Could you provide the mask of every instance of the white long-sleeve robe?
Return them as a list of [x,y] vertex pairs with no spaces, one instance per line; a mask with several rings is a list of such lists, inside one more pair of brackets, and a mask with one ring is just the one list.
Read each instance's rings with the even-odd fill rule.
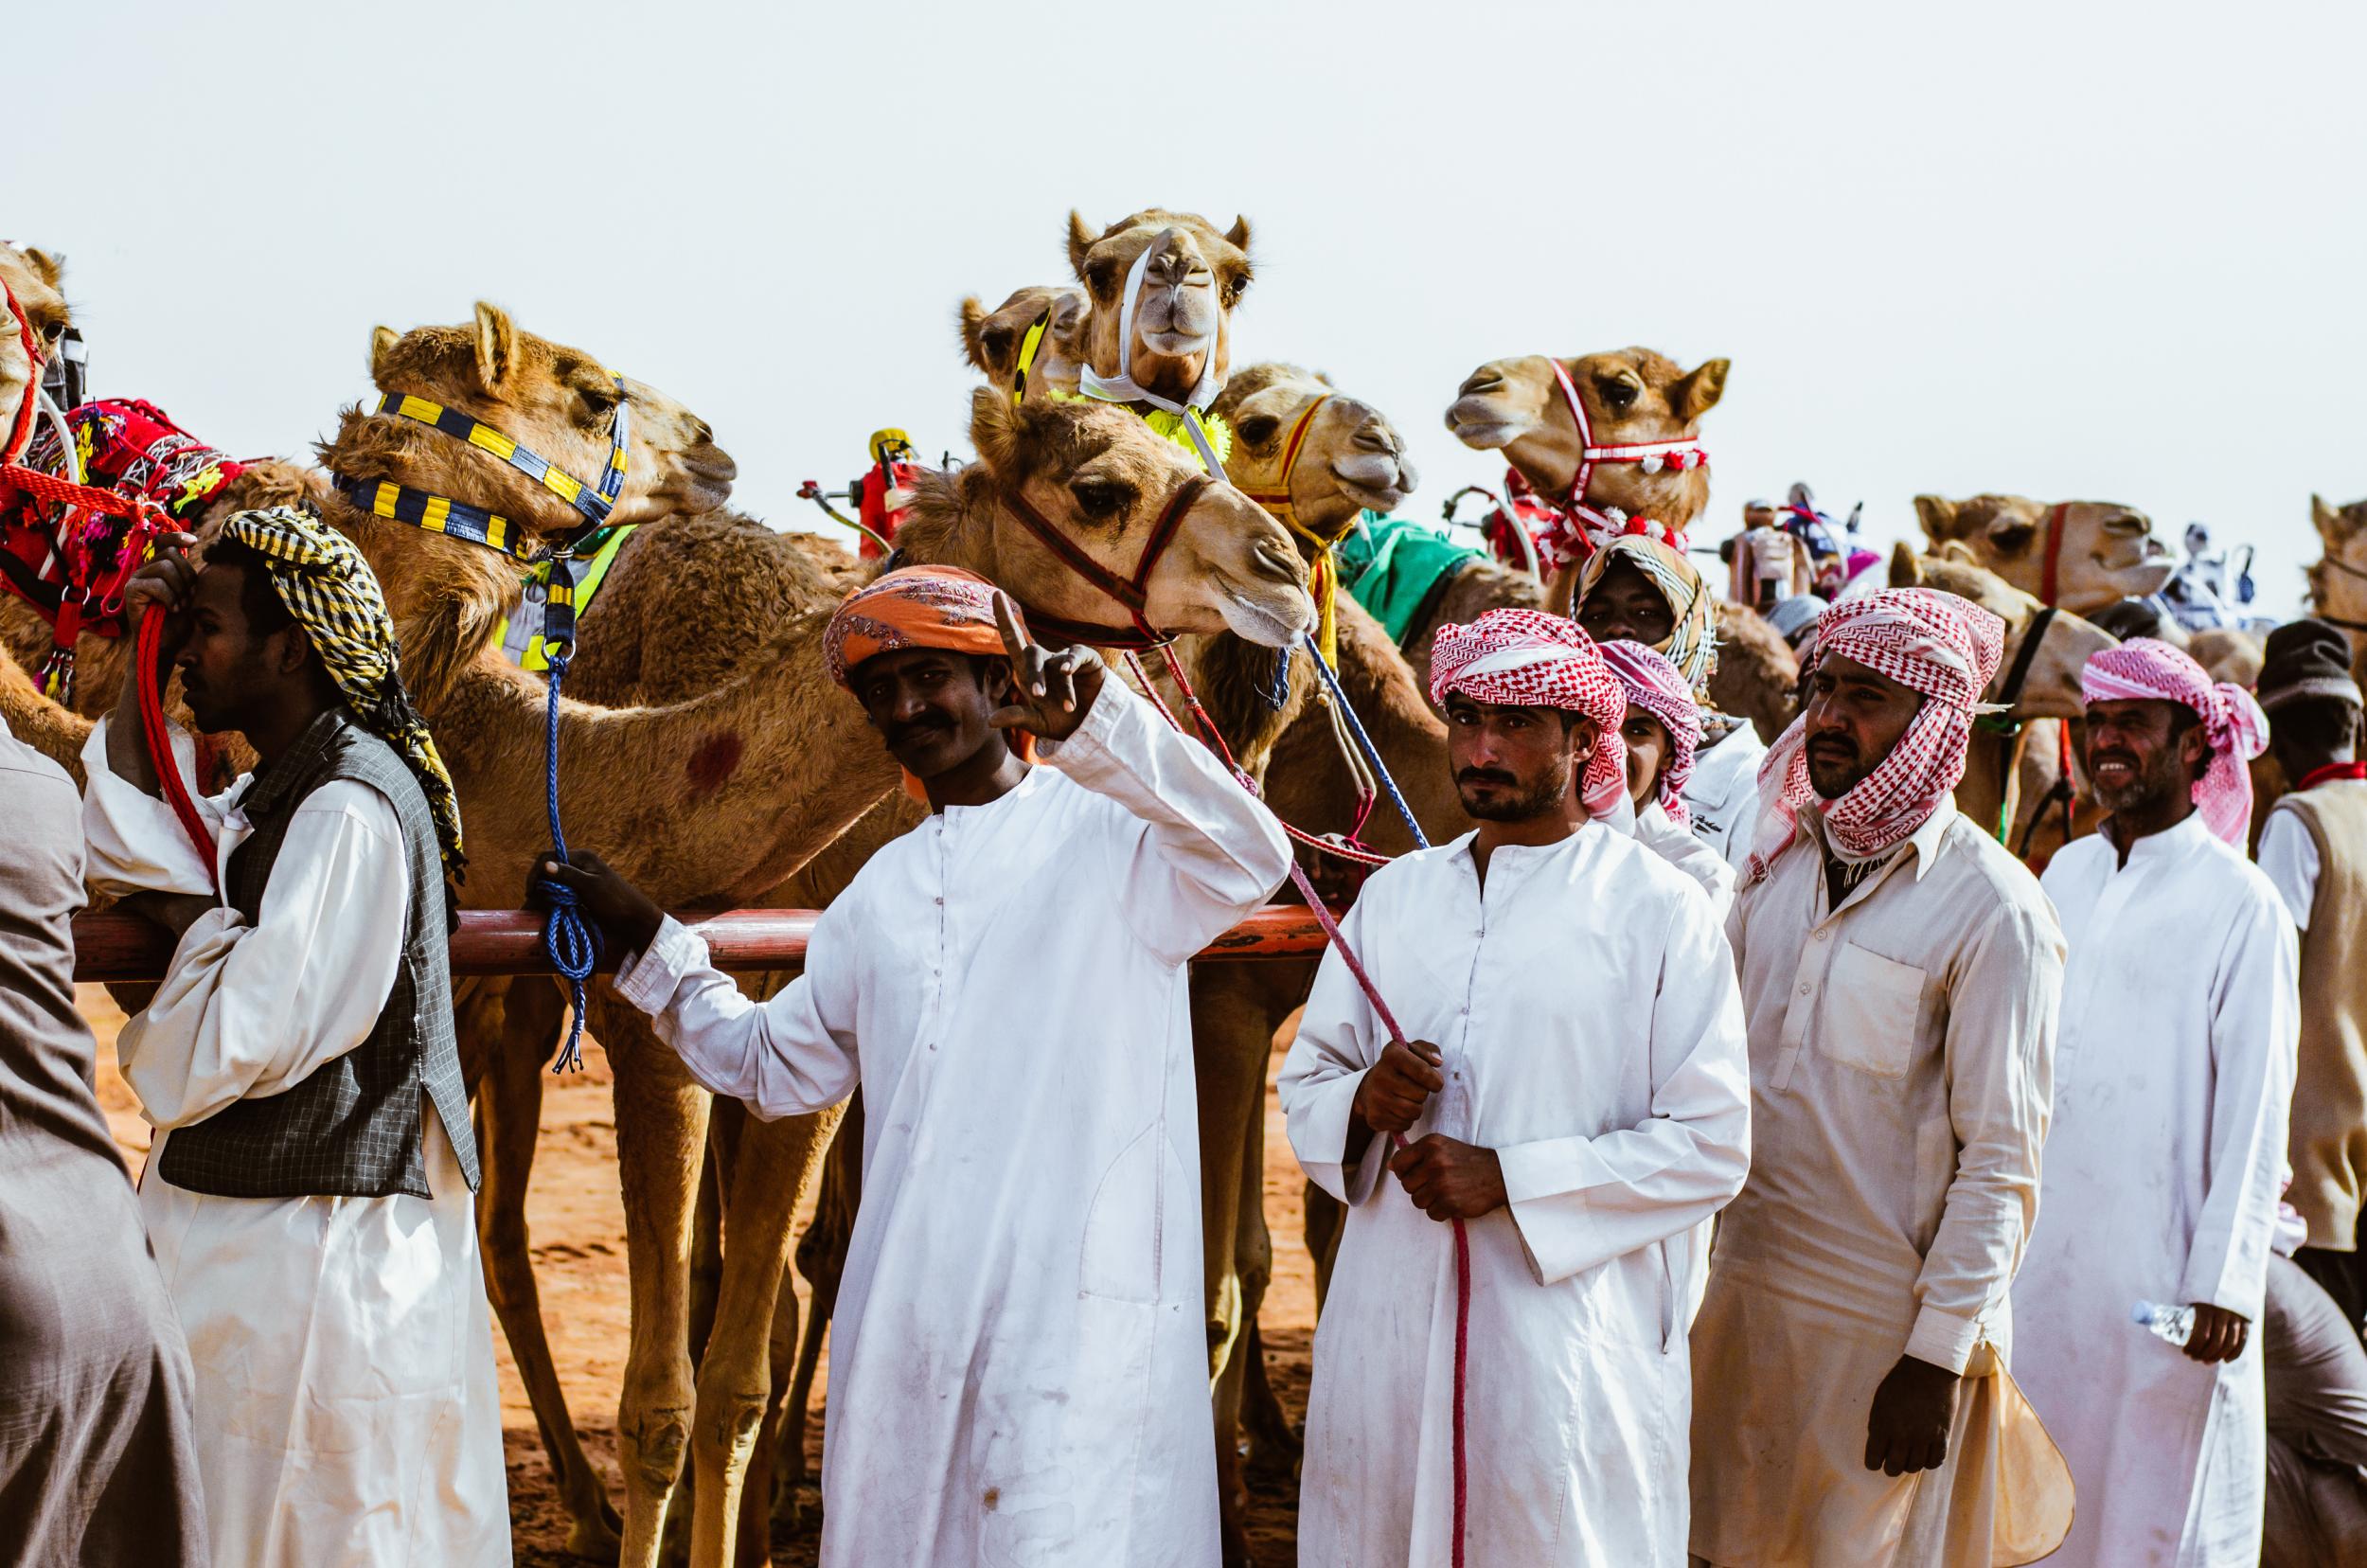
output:
[[1751,853],[1758,811],[1757,770],[1768,750],[1753,726],[1747,719],[1714,745],[1699,751],[1683,793],[1695,833],[1722,856],[1738,872],[1746,866]]
[[[408,878],[394,805],[371,787],[340,779],[305,796],[285,834],[255,925],[222,903],[186,930],[157,997],[119,1033],[120,1068],[158,1133],[138,1195],[157,1262],[185,1330],[195,1373],[193,1425],[214,1559],[221,1568],[329,1568],[393,1563],[507,1565],[511,1556],[498,1395],[471,1190],[435,1110],[422,1101],[427,1176],[433,1196],[246,1198],[202,1194],[170,1185],[154,1168],[173,1128],[200,1121],[239,1099],[282,1093],[365,1041],[394,986],[408,904]],[[103,722],[84,750],[89,880],[99,891],[212,894],[205,867],[170,809],[108,770]],[[238,804],[252,779],[244,775],[222,794],[197,803],[216,839],[220,874],[251,829]]]
[[[2066,1565],[2250,1565],[2259,1553],[2267,1456],[2259,1327],[2267,1261],[2282,1180],[2298,1031],[2296,941],[2281,898],[2263,874],[2209,833],[2198,812],[2172,829],[2136,841],[2123,868],[2103,834],[2074,842],[2052,860],[2042,882],[2059,911],[2069,943],[2056,1091],[2038,1224],[2014,1291],[2017,1378],[2070,1464],[2079,1501],[2072,1536],[2054,1560]],[[2138,1299],[2221,1306],[2253,1323],[2247,1349],[2234,1363],[2198,1364],[2129,1321]]]
[[1632,832],[1636,840],[1697,883],[1707,898],[1721,925],[1732,905],[1737,883],[1736,872],[1713,843],[1671,820],[1664,807],[1656,801],[1635,815]]
[[1220,1554],[1201,1297],[1199,1153],[1185,963],[1254,907],[1288,874],[1288,842],[1272,817],[1210,757],[1112,680],[1104,685],[1079,730],[996,802],[941,811],[877,853],[816,925],[802,977],[760,1006],[705,964],[703,943],[671,922],[618,980],[701,1081],[772,1118],[834,1103],[862,1080],[865,1100],[863,1195],[837,1302],[825,1450],[823,1560],[836,1568],[1006,1563],[1034,1568],[1213,1568]]
[[[1693,1550],[1720,1568],[1908,1568],[1986,1560],[1997,1532],[2002,1389],[1987,1373],[2013,1349],[2009,1289],[2036,1207],[2049,1099],[2063,939],[2036,878],[1946,801],[1835,908],[1830,904],[1816,816],[1803,818],[1812,841],[1782,852],[1765,878],[1741,891],[1730,918],[1750,1035],[1753,1161],[1747,1186],[1719,1221],[1707,1294],[1694,1333]],[[1862,1464],[1873,1396],[1903,1353],[1965,1375],[1948,1458],[1935,1471],[1892,1478]]]
[[[1690,1376],[1684,1330],[1702,1223],[1738,1191],[1748,1164],[1749,1086],[1742,1018],[1731,954],[1711,906],[1693,882],[1635,841],[1597,822],[1555,846],[1497,848],[1482,889],[1468,836],[1393,863],[1369,880],[1343,927],[1403,1028],[1441,1048],[1448,1083],[1406,1138],[1434,1132],[1498,1150],[1510,1205],[1468,1223],[1472,1279],[1467,1364],[1468,1561],[1535,1568],[1683,1562]],[[1450,1559],[1456,1281],[1452,1229],[1415,1209],[1387,1167],[1387,1140],[1374,1136],[1356,1164],[1343,1163],[1353,1096],[1389,1037],[1336,953],[1326,953],[1280,1082],[1291,1143],[1310,1179],[1351,1206],[1316,1344],[1301,1494],[1300,1561],[1311,1568],[1443,1564]]]

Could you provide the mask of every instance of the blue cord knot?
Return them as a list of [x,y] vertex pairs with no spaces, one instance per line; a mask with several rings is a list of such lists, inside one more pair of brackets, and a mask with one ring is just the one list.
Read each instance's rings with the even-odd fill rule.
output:
[[[582,918],[575,891],[549,878],[538,875],[536,882],[547,905],[543,942],[555,970],[570,983],[572,1014],[567,1037],[552,1067],[553,1074],[583,1070],[580,1042],[584,1025],[587,981],[596,965],[601,946],[598,931]],[[561,687],[572,651],[562,642],[550,656],[546,722],[546,808],[554,851],[561,864],[571,864],[561,820],[559,791],[559,727]]]

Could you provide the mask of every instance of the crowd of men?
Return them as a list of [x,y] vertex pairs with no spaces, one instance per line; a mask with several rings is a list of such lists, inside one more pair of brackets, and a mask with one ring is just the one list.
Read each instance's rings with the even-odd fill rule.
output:
[[[1703,706],[1716,600],[1680,550],[1635,536],[1590,560],[1574,618],[1506,609],[1438,632],[1431,677],[1470,833],[1378,870],[1342,918],[1279,1078],[1291,1149],[1348,1215],[1315,1344],[1298,1528],[1304,1564],[2314,1564],[2366,1558],[2367,776],[2355,752],[2362,700],[2336,629],[2303,621],[2273,635],[2255,696],[2150,638],[2097,654],[2086,670],[2085,769],[2106,822],[2035,875],[1950,803],[2005,629],[1970,601],[1918,588],[1845,597],[1813,624],[1805,710],[1772,746]],[[0,878],[0,1562],[492,1564],[510,1556],[497,1402],[471,1204],[477,1165],[453,1041],[444,935],[461,825],[440,760],[400,687],[384,605],[358,553],[307,514],[241,512],[195,562],[178,540],[133,581],[134,615],[160,614],[198,728],[243,735],[259,764],[200,810],[209,858],[165,802],[133,695],[90,739],[81,800],[55,766],[0,738],[14,819]],[[863,1192],[838,1302],[823,1478],[825,1564],[1214,1565],[1220,1550],[1202,1331],[1188,960],[1284,882],[1290,845],[1256,797],[1085,650],[1031,643],[1020,610],[980,577],[914,566],[858,588],[829,624],[827,663],[932,809],[822,915],[801,979],[759,1004],[711,965],[703,942],[590,853],[543,868],[626,955],[616,984],[703,1085],[775,1118],[865,1096]],[[170,973],[117,1048],[157,1141],[134,1197],[92,1096],[66,923],[93,888],[175,932]],[[2251,760],[2269,746],[2289,782],[2250,860]]]

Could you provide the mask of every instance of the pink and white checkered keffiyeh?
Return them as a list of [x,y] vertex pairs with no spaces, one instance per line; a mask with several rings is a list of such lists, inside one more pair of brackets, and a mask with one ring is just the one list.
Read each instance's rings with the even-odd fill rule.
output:
[[1820,812],[1826,835],[1843,854],[1861,859],[1885,851],[1913,834],[1944,802],[1963,776],[1971,724],[2001,659],[2005,623],[1993,613],[1960,597],[1922,588],[1893,588],[1836,603],[1822,615],[1808,663],[1830,652],[1861,664],[1923,694],[1926,700],[1886,758],[1838,800],[1824,801],[1808,782],[1804,716],[1792,722],[1770,750],[1759,770],[1760,815],[1747,879],[1754,881],[1799,837],[1798,815],[1805,810]]
[[1550,707],[1575,711],[1596,721],[1599,739],[1578,787],[1582,803],[1595,816],[1613,811],[1626,790],[1624,744],[1619,734],[1628,705],[1626,691],[1591,637],[1569,619],[1538,611],[1507,608],[1488,611],[1469,624],[1440,626],[1433,639],[1431,695],[1441,706],[1449,693],[1460,692],[1476,702],[1496,705]]
[[1690,775],[1703,731],[1700,707],[1685,678],[1666,656],[1646,646],[1624,638],[1600,644],[1603,660],[1625,688],[1629,706],[1648,711],[1670,736],[1671,755],[1660,779],[1656,799],[1671,821],[1681,827],[1690,827],[1690,817],[1681,793]]
[[2164,701],[2186,705],[2199,716],[2212,755],[2208,767],[2194,788],[2193,800],[2213,834],[2240,849],[2248,843],[2253,793],[2247,763],[2266,750],[2270,723],[2250,690],[2231,683],[2214,683],[2207,671],[2186,652],[2163,641],[2140,637],[2092,655],[2082,671],[2083,699],[2090,704],[2113,701]]

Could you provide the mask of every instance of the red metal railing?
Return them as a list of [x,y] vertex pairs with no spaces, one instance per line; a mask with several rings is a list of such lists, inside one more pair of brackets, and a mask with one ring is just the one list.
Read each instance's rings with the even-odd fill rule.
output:
[[[706,939],[717,968],[743,971],[791,968],[801,964],[818,912],[792,910],[738,910],[683,918]],[[85,914],[74,922],[77,981],[154,982],[162,979],[175,946],[164,929],[139,916],[113,913]],[[467,911],[451,943],[451,968],[454,975],[553,974],[542,939],[542,916],[531,911]],[[1320,955],[1325,938],[1314,918],[1301,905],[1276,905],[1261,909],[1221,935],[1200,955],[1204,962],[1301,959]],[[600,968],[613,971],[617,954],[611,949]]]

